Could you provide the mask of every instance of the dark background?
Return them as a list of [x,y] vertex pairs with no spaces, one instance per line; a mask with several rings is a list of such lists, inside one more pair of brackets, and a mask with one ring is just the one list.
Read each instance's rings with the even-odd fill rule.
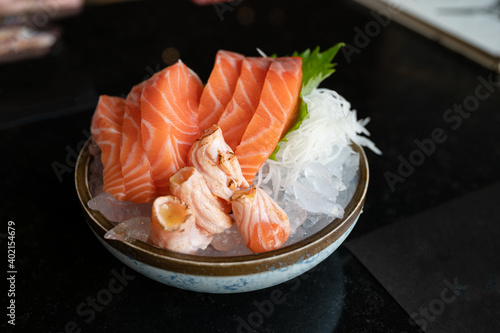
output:
[[[135,84],[175,61],[175,53],[206,82],[217,50],[224,49],[257,56],[256,47],[269,54],[285,54],[317,46],[327,48],[340,41],[355,46],[357,30],[374,20],[369,10],[349,1],[243,1],[220,7],[195,5],[186,1],[144,1],[85,7],[80,15],[52,22],[63,29],[62,37],[45,58],[0,65],[0,152],[2,156],[0,186],[1,192],[0,213],[3,226],[1,242],[6,245],[7,220],[16,222],[16,327],[12,327],[2,320],[1,326],[15,332],[64,332],[66,326],[82,332],[230,332],[245,331],[241,323],[253,321],[261,332],[417,332],[417,325],[344,245],[313,271],[287,283],[256,292],[233,295],[211,295],[178,290],[145,278],[126,268],[100,245],[83,220],[74,187],[73,170],[77,152],[86,138],[93,110],[99,94],[124,95]],[[382,157],[367,151],[370,168],[370,185],[363,214],[349,238],[351,240],[500,181],[500,97],[497,90],[454,130],[443,118],[445,111],[474,93],[480,76],[487,79],[491,72],[463,57],[391,21],[354,54],[339,53],[337,71],[323,86],[336,90],[350,102],[360,118],[370,117],[371,138],[383,152]],[[414,141],[429,139],[435,128],[442,128],[447,138],[407,177],[392,190],[386,179],[387,172],[397,174],[401,159],[407,159],[418,147]],[[79,315],[76,310],[105,288],[116,272],[123,271],[134,278],[100,310],[91,315]],[[285,293],[284,301],[262,315],[256,314],[275,288]],[[6,304],[6,292],[2,291],[2,304]]]

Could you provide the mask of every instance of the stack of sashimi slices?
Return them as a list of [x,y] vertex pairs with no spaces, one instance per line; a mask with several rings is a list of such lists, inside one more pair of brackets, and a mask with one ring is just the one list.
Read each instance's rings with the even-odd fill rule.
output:
[[180,61],[134,87],[125,99],[101,95],[92,120],[91,129],[93,138],[100,148],[103,167],[103,191],[109,193],[119,200],[137,203],[153,203],[149,241],[162,248],[185,253],[193,253],[208,246],[214,235],[228,229],[235,221],[249,249],[257,253],[280,248],[291,234],[287,214],[263,191],[251,185],[258,170],[273,152],[279,141],[296,122],[301,103],[302,73],[302,57],[247,57],[233,52],[219,51],[211,74],[205,87],[194,72]]

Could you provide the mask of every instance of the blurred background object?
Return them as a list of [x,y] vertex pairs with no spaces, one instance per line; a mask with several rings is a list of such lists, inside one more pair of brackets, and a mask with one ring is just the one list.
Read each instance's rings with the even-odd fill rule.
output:
[[219,3],[226,2],[241,2],[241,0],[190,0],[194,3],[200,5],[206,5]]
[[461,54],[489,69],[500,73],[500,0],[458,0],[454,1],[444,0],[427,1],[411,0],[354,0],[372,9],[376,16],[382,19],[384,25],[393,20],[421,34],[430,39],[434,40],[456,52]]
[[0,62],[5,62],[21,60],[27,58],[31,58],[45,55],[50,51],[50,47],[56,42],[58,33],[57,30],[51,31],[37,31],[25,26],[13,26],[0,27]]
[[82,5],[83,0],[39,0],[35,1],[31,0],[0,0],[0,17],[3,17],[17,15],[40,15],[40,13],[44,13],[52,18],[72,15],[79,12]]
[[48,53],[57,40],[60,34],[60,30],[56,27],[50,27],[49,22],[57,18],[65,17],[79,13],[83,2],[82,0],[42,0],[38,1],[26,0],[0,0],[0,63],[16,61],[28,58],[40,57]]

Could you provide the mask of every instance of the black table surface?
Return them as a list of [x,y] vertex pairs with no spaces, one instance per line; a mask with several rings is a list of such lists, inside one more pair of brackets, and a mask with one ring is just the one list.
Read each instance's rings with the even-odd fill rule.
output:
[[[230,295],[205,294],[180,290],[157,283],[131,270],[106,251],[89,229],[81,213],[74,186],[73,175],[76,153],[88,136],[89,122],[99,94],[122,96],[135,84],[171,63],[175,52],[206,82],[217,50],[225,49],[255,56],[257,47],[269,54],[285,54],[317,46],[326,48],[342,41],[351,46],[339,54],[337,72],[323,85],[337,91],[348,100],[361,118],[370,117],[371,138],[383,152],[382,157],[368,152],[371,179],[363,215],[347,240],[354,239],[418,213],[486,187],[500,180],[500,97],[495,87],[487,98],[477,99],[477,86],[485,80],[498,80],[498,76],[460,55],[393,22],[374,30],[376,18],[369,10],[346,0],[338,1],[238,1],[222,6],[198,6],[185,1],[143,1],[84,7],[79,15],[51,22],[62,29],[62,35],[50,54],[44,58],[0,65],[0,144],[2,155],[0,186],[2,262],[7,263],[7,222],[14,221],[16,233],[15,326],[8,324],[9,317],[2,315],[1,328],[17,332],[248,332],[254,329],[259,332],[418,332],[418,326],[344,245],[313,270],[289,282],[259,291]],[[122,289],[102,304],[93,303],[117,274],[123,277]],[[419,148],[418,142],[428,142],[438,128],[446,128],[446,139],[436,143],[431,154],[415,153]],[[285,296],[279,304],[269,302],[274,289],[282,291]],[[1,290],[2,308],[7,313],[7,290]],[[468,108],[462,113],[447,113],[460,103]],[[401,169],[402,160],[418,165],[410,171]]]

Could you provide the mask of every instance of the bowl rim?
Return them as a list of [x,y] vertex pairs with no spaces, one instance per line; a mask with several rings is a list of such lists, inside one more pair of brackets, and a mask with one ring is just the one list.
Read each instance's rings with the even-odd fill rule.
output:
[[366,154],[362,147],[354,143],[350,144],[355,152],[359,153],[359,160],[358,175],[355,190],[352,197],[344,209],[344,217],[340,219],[336,218],[321,230],[295,243],[282,248],[263,253],[235,256],[203,256],[191,254],[184,254],[160,248],[148,243],[139,240],[133,239],[126,243],[115,240],[105,239],[104,234],[115,226],[99,212],[90,209],[87,204],[91,197],[88,183],[89,163],[92,156],[89,151],[93,138],[89,138],[81,149],[76,163],[75,174],[75,185],[78,198],[88,224],[98,237],[112,247],[135,260],[151,266],[173,272],[198,275],[219,276],[233,276],[259,273],[271,270],[283,268],[305,260],[321,251],[330,245],[344,233],[355,222],[362,211],[369,183],[369,169]]

